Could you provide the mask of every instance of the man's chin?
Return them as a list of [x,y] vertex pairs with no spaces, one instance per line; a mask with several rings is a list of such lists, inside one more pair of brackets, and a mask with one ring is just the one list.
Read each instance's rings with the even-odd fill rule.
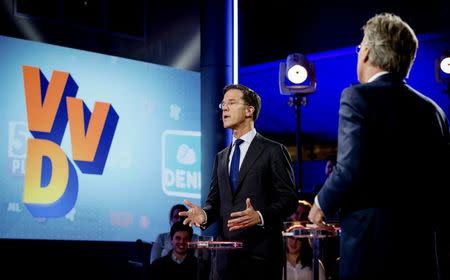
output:
[[225,122],[223,124],[224,129],[225,128],[231,128],[231,125]]

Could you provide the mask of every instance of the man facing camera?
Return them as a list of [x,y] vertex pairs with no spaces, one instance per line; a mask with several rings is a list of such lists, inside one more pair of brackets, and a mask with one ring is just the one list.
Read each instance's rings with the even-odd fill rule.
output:
[[231,145],[218,153],[215,159],[209,193],[203,209],[186,200],[185,203],[190,209],[179,214],[187,217],[183,223],[205,228],[217,221],[219,226],[218,239],[228,241],[242,241],[244,248],[239,250],[219,250],[217,256],[217,266],[216,271],[220,279],[269,279],[274,280],[281,279],[284,260],[283,240],[281,235],[283,222],[297,208],[297,199],[290,158],[286,148],[281,144],[268,139],[257,133],[254,126],[261,107],[261,101],[259,95],[251,89],[243,85],[233,84],[224,88],[223,100],[219,106],[222,110],[223,127],[233,129],[233,140]]
[[193,280],[197,279],[197,258],[190,253],[189,254],[187,243],[191,240],[193,233],[192,227],[185,225],[180,221],[173,224],[170,231],[172,250],[165,256],[157,259],[151,264],[149,269],[150,279],[163,280],[180,279],[189,280]]

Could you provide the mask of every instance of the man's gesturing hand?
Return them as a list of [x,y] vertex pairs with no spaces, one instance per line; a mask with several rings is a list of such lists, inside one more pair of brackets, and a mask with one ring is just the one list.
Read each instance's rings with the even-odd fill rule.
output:
[[251,203],[250,198],[246,198],[246,210],[231,213],[231,218],[233,218],[228,221],[228,227],[230,231],[232,231],[250,227],[261,223],[261,219],[259,214],[258,213],[253,207]]
[[200,207],[194,204],[187,200],[184,200],[184,204],[190,209],[187,211],[183,211],[179,213],[179,216],[184,217],[186,217],[183,222],[184,225],[189,224],[189,226],[196,225],[194,226],[200,227],[200,225],[204,223],[206,219],[204,212]]

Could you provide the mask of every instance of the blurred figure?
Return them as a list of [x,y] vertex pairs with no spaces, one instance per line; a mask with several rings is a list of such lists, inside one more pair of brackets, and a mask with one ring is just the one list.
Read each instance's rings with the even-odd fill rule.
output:
[[330,176],[336,164],[336,157],[334,156],[329,158],[328,159],[326,163],[325,170],[325,174],[327,178]]
[[[312,265],[313,257],[313,253],[308,238],[303,238],[287,237],[286,248],[287,255],[286,270],[287,280],[314,280],[313,273]],[[319,280],[326,280],[326,276],[324,267],[321,261],[319,259]]]
[[172,248],[167,255],[157,259],[150,265],[149,272],[149,279],[156,280],[174,280],[178,279],[189,280],[197,280],[197,259],[188,249],[187,243],[192,239],[193,231],[191,227],[183,224],[181,220],[173,224],[170,231],[170,239]]
[[[338,280],[338,265],[340,245],[338,236],[330,236],[321,240],[321,252],[320,256],[323,261],[323,264],[327,273],[327,278],[330,280]],[[330,177],[337,163],[336,160],[336,155],[332,155],[327,158],[324,169],[325,180]],[[324,217],[324,221],[328,224],[339,225],[339,208],[333,215],[329,215],[326,217]],[[324,184],[319,184],[321,185],[317,185],[313,192],[313,195],[316,196]]]
[[[172,244],[171,239],[170,232],[166,232],[164,233],[160,233],[154,243],[152,247],[150,258],[150,263],[153,263],[153,261],[168,254],[169,251],[172,250]],[[172,207],[169,213],[169,220],[170,226],[179,221],[185,220],[178,214],[183,211],[187,211],[187,207],[182,204],[176,204],[172,206]],[[193,240],[197,240],[199,235],[193,234]]]
[[[326,179],[330,176],[333,171],[333,170],[336,165],[336,156],[331,156],[327,158],[327,159],[324,170],[325,179]],[[322,184],[318,184],[320,185],[316,185],[313,190],[313,196],[317,195],[322,187],[324,185]]]
[[[445,247],[437,237],[448,238],[442,231],[448,226],[447,196],[444,191],[449,184],[448,178],[450,151],[450,141],[448,121],[443,111],[436,103],[404,82],[413,64],[418,46],[418,40],[412,28],[398,16],[384,12],[369,19],[363,27],[364,36],[357,50],[357,74],[360,84],[345,88],[340,99],[337,165],[316,197],[308,218],[316,224],[321,225],[324,219],[340,209],[340,279],[443,279],[438,267],[449,268],[448,263],[439,262],[439,248]],[[427,206],[426,211],[417,211],[417,202]]]
[[299,200],[298,202],[298,206],[295,212],[290,216],[290,220],[295,221],[299,221],[303,222],[308,221],[308,215],[310,210],[312,206],[308,201],[304,200]]
[[[288,238],[286,243],[287,255],[287,280],[295,279],[297,280],[304,279],[313,279],[312,268],[312,256],[311,240],[307,239],[302,239]],[[336,238],[332,237],[333,241],[328,241],[329,238],[321,239],[322,249],[319,255],[319,258],[325,258],[325,260],[332,259],[330,266],[334,265],[335,260],[338,256],[338,242],[336,246]],[[289,217],[288,221],[300,221],[302,225],[309,224],[308,215],[312,207],[311,203],[305,200],[299,200],[297,210]],[[320,264],[319,273],[320,280],[325,277],[326,266],[319,260]],[[298,263],[294,261],[296,256],[298,256]],[[332,250],[332,252],[327,252],[328,250]]]

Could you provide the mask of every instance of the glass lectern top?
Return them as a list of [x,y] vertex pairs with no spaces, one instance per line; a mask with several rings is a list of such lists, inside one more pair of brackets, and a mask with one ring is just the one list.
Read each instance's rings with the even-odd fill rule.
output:
[[191,242],[188,242],[188,248],[203,249],[239,249],[243,247],[243,243],[238,241],[195,241]]
[[305,222],[295,221],[290,221],[288,222],[284,222],[284,231],[282,232],[284,237],[307,238],[324,238],[329,237],[338,236],[340,232],[340,228],[337,226],[328,224],[324,224],[320,226],[313,224],[309,224]]

